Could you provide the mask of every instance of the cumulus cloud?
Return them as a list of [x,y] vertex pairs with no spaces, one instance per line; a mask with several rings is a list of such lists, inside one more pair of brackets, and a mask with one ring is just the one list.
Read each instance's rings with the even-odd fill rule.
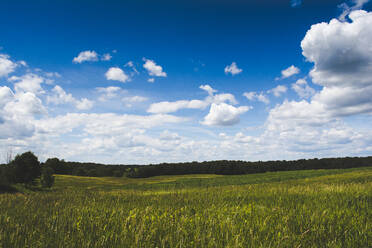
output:
[[34,126],[31,121],[36,116],[41,116],[46,114],[47,112],[46,108],[43,105],[41,100],[34,94],[30,92],[21,92],[14,94],[12,90],[6,86],[2,86],[0,89],[0,140],[9,140],[13,141],[12,145],[15,145],[14,139],[22,139],[26,137],[30,137],[34,134],[35,130]]
[[87,61],[94,62],[99,60],[104,61],[110,61],[112,57],[110,53],[106,53],[102,55],[100,55],[95,51],[86,50],[79,53],[77,57],[73,58],[73,63],[78,63],[80,64]]
[[313,82],[323,87],[318,93],[311,88],[305,79],[298,80],[292,87],[302,98],[310,98],[309,100],[293,101],[285,101],[271,109],[265,125],[266,128],[261,140],[271,140],[277,148],[285,146],[287,151],[299,154],[328,154],[332,151],[338,151],[343,150],[349,154],[352,147],[359,147],[359,151],[364,151],[371,141],[366,141],[363,135],[371,136],[369,134],[353,130],[342,121],[343,116],[372,112],[372,51],[370,47],[372,40],[371,30],[372,14],[364,11],[352,11],[349,16],[351,22],[344,22],[334,19],[327,23],[320,23],[312,26],[301,43],[303,54],[314,66],[310,73]]
[[284,131],[289,130],[294,127],[297,127],[305,125],[312,126],[319,126],[331,122],[332,118],[324,109],[324,105],[318,102],[309,102],[305,100],[299,101],[291,101],[285,100],[283,103],[276,106],[270,110],[269,115],[267,121],[267,128],[270,130],[279,130]]
[[275,97],[279,97],[283,94],[287,92],[287,87],[283,85],[279,85],[274,88],[268,91],[268,93],[272,93]]
[[240,120],[240,115],[246,112],[252,108],[248,106],[233,107],[235,106],[233,106],[225,103],[215,104],[217,103],[212,103],[210,110],[207,116],[206,115],[202,123],[202,124],[212,126],[216,125],[219,126],[227,126],[237,124]]
[[228,102],[231,104],[236,104],[238,103],[233,95],[228,93],[214,94],[216,92],[211,86],[207,85],[201,85],[199,88],[208,92],[208,96],[202,100],[181,100],[172,102],[166,101],[151,104],[147,111],[147,112],[152,113],[168,113],[175,112],[181,109],[204,109],[213,103],[219,104],[220,103]]
[[87,110],[92,108],[94,103],[86,98],[83,98],[79,100],[74,98],[71,93],[66,93],[63,88],[58,85],[57,85],[53,88],[52,92],[55,94],[48,96],[47,97],[47,102],[50,103],[57,104],[55,105],[62,104],[73,104],[77,109],[82,110]]
[[12,99],[13,99],[14,95],[12,91],[9,87],[5,86],[0,86],[0,107],[2,107],[8,102]]
[[147,81],[150,83],[154,83],[155,81],[155,79],[153,78],[149,78]]
[[281,76],[280,78],[276,78],[276,80],[287,78],[297,74],[300,72],[300,69],[296,67],[293,65],[292,65],[286,69],[282,70],[281,72]]
[[129,81],[129,77],[123,70],[118,67],[111,67],[105,74],[107,80],[112,80],[121,82],[125,83],[125,82]]
[[252,92],[246,92],[242,94],[244,95],[242,96],[245,96],[248,100],[253,101],[257,100],[266,104],[269,104],[270,102],[270,101],[266,95],[261,92],[260,93]]
[[166,77],[167,75],[167,73],[163,71],[163,70],[162,66],[156,64],[155,61],[149,59],[145,59],[144,57],[145,64],[144,62],[143,66],[147,71],[150,76],[162,77]]
[[77,57],[73,58],[73,62],[76,63],[82,63],[86,61],[98,61],[98,54],[94,51],[86,50],[88,51],[83,51],[79,53]]
[[0,54],[0,77],[2,77],[6,76],[14,71],[17,66],[17,64],[11,61],[9,56],[4,54]]
[[309,61],[314,63],[314,68],[309,72],[313,82],[323,87],[322,91],[315,95],[313,99],[325,104],[326,108],[332,111],[334,115],[343,114],[355,114],[372,111],[372,99],[370,96],[372,95],[372,50],[370,44],[372,44],[372,34],[371,30],[372,20],[372,13],[360,10],[349,13],[350,22],[341,22],[335,18],[328,23],[322,23],[313,25],[304,38],[301,43],[303,54]]
[[33,115],[44,114],[47,112],[41,101],[36,95],[31,92],[27,92],[25,93],[19,93],[15,95],[14,100],[9,102],[4,106],[4,110],[9,113],[11,113],[23,116],[24,115]]
[[16,92],[31,92],[35,94],[39,94],[44,93],[44,91],[41,86],[41,84],[45,82],[44,78],[38,75],[30,73],[24,75],[19,77],[17,76],[13,76],[8,79],[9,81],[14,83],[14,88]]
[[299,79],[293,84],[292,85],[292,89],[302,98],[309,98],[313,96],[316,92],[313,88],[310,87],[305,79]]
[[232,64],[227,66],[226,66],[224,70],[226,74],[236,75],[241,73],[243,70],[237,67],[237,66],[236,62],[232,62]]

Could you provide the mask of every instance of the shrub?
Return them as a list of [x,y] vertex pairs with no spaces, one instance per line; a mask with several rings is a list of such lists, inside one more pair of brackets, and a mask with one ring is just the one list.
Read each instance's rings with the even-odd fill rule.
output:
[[51,188],[53,186],[55,178],[54,179],[53,173],[54,173],[53,169],[49,167],[46,167],[42,169],[41,176],[40,180],[42,187],[49,188]]

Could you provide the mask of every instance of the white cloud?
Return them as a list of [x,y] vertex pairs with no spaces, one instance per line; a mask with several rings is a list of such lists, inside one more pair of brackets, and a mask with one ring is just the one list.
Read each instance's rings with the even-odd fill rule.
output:
[[302,4],[302,0],[291,0],[290,3],[291,3],[291,7],[296,7],[301,5]]
[[182,100],[171,102],[165,101],[151,104],[147,111],[147,112],[152,113],[168,113],[175,112],[181,109],[204,109],[213,103],[219,104],[221,103],[228,102],[231,104],[238,104],[238,103],[233,95],[228,93],[216,94],[215,95],[212,93],[218,92],[208,85],[201,85],[199,88],[208,92],[208,96],[203,100]]
[[135,103],[147,101],[148,99],[148,98],[141,96],[127,96],[129,97],[124,97],[122,100],[125,102]]
[[267,96],[262,93],[261,92],[258,96],[257,94],[257,100],[266,104],[269,104],[270,102],[270,101]]
[[86,98],[83,98],[79,100],[75,99],[69,92],[69,94],[65,92],[63,88],[58,85],[57,85],[53,88],[52,92],[55,94],[47,96],[47,102],[50,103],[57,104],[55,105],[62,104],[73,104],[77,109],[82,110],[87,110],[92,108],[94,103]]
[[30,92],[23,93],[22,91],[22,93],[18,93],[15,95],[13,100],[7,103],[4,107],[5,112],[6,112],[13,115],[20,116],[29,116],[42,114],[46,114],[46,110],[41,101],[34,93]]
[[181,138],[179,134],[174,132],[171,132],[167,130],[163,131],[160,135],[160,139],[163,140],[169,141],[170,140],[180,140]]
[[364,113],[372,113],[372,102],[371,98],[372,94],[372,85],[370,86],[361,88],[355,87],[324,87],[322,91],[315,95],[314,94],[313,100],[324,104],[327,111],[333,114],[331,115],[337,116],[354,115]]
[[125,83],[125,82],[129,81],[129,76],[125,74],[125,72],[121,69],[118,67],[111,67],[105,74],[107,80],[111,80],[118,81]]
[[60,74],[57,72],[47,72],[44,74],[48,77],[53,78],[51,77],[60,78],[62,77],[61,74]]
[[98,55],[95,51],[91,51],[87,50],[88,51],[84,51],[80,52],[78,56],[73,59],[73,62],[76,63],[82,63],[86,61],[98,61]]
[[235,105],[239,103],[237,101],[234,96],[235,95],[233,95],[229,93],[223,93],[221,94],[217,94],[206,98],[206,102],[220,104],[218,103],[229,102],[231,104]]
[[266,104],[269,104],[270,102],[270,101],[266,95],[264,95],[261,91],[258,95],[256,92],[247,92],[243,93],[243,97],[244,95],[248,100],[252,101],[257,100]]
[[168,113],[175,112],[181,109],[202,109],[206,108],[209,104],[203,101],[199,100],[180,100],[178,101],[171,102],[165,101],[151,104],[147,111],[147,112],[152,113]]
[[22,60],[18,62],[18,64],[24,66],[24,67],[28,67],[27,63],[24,61]]
[[319,126],[330,122],[332,118],[324,109],[324,105],[318,102],[309,102],[305,100],[299,101],[289,101],[285,100],[283,103],[276,106],[270,110],[269,115],[267,121],[267,130],[277,130],[284,131],[289,130],[293,128],[305,125],[312,126]]
[[11,61],[9,56],[4,54],[0,54],[0,77],[2,77],[6,76],[14,71],[17,66],[17,64]]
[[110,61],[112,57],[109,53],[105,53],[107,54],[103,54],[101,58],[102,61]]
[[126,96],[128,97],[123,97],[122,100],[124,102],[125,106],[130,107],[132,107],[133,103],[139,103],[144,102],[148,100],[148,98],[141,96]]
[[214,89],[209,85],[201,85],[199,88],[206,91],[206,93],[207,91],[209,95],[212,95],[216,92],[218,91]]
[[97,87],[96,90],[100,93],[101,93],[100,97],[97,99],[102,102],[103,102],[113,98],[117,97],[120,92],[123,91],[120,87],[110,86],[105,88],[101,87]]
[[39,94],[44,93],[44,91],[41,86],[41,85],[45,80],[44,78],[37,75],[35,74],[29,73],[20,77],[16,76],[13,76],[8,79],[10,82],[14,82],[14,88],[16,92],[31,92],[35,94]]
[[34,133],[35,129],[31,121],[35,116],[39,117],[45,115],[47,112],[46,108],[43,105],[41,100],[34,94],[30,92],[19,92],[14,94],[11,89],[3,85],[0,89],[0,145],[2,140],[6,140],[10,141],[11,145],[16,145],[15,139],[21,139],[21,141],[26,137],[31,137]]
[[350,2],[354,5],[353,6],[349,6],[347,3],[343,3],[338,6],[341,10],[342,8],[342,12],[339,17],[339,20],[344,21],[346,21],[346,18],[352,11],[361,9],[363,6],[364,5],[370,1],[371,0],[354,0]]
[[[139,73],[134,64],[132,61],[128,61],[124,66],[126,67],[130,67],[132,69],[131,76],[134,76],[136,74],[138,75]],[[149,82],[151,82],[150,80]]]
[[150,76],[165,77],[167,76],[166,72],[164,72],[162,66],[158,65],[152,60],[148,59],[144,59],[145,63],[143,66],[148,72]]
[[93,101],[91,101],[86,98],[82,98],[81,100],[77,100],[75,103],[76,108],[80,110],[87,110],[92,108],[94,104]]
[[8,102],[12,99],[13,99],[14,95],[12,91],[9,87],[5,86],[0,86],[0,108],[2,107]]
[[317,92],[312,88],[310,87],[305,79],[299,79],[293,84],[292,85],[292,89],[302,98],[309,98],[313,96]]
[[341,22],[336,19],[332,19],[329,23],[321,23],[312,26],[301,43],[303,54],[309,61],[314,63],[314,67],[310,73],[313,82],[324,87],[321,91],[313,97],[314,100],[324,104],[326,109],[332,111],[333,115],[357,114],[365,112],[372,112],[372,98],[370,97],[372,94],[372,50],[370,44],[372,44],[372,34],[371,30],[372,20],[372,12],[360,11],[352,11],[349,16],[352,22]]
[[207,116],[205,116],[204,121],[201,123],[205,125],[209,125],[226,126],[233,125],[239,122],[240,120],[239,116],[244,113],[251,109],[251,107],[247,106],[234,107],[234,106],[224,103],[217,104],[213,103],[212,103],[210,110]]
[[253,101],[255,100],[256,96],[256,92],[246,92],[242,94],[244,95],[242,96],[245,96],[248,100]]
[[55,94],[52,96],[47,96],[47,102],[50,103],[59,104],[70,103],[74,103],[75,99],[72,95],[73,94],[68,94],[58,85],[56,85],[52,90]]
[[232,62],[232,64],[228,66],[226,66],[224,70],[226,74],[236,75],[241,73],[243,70],[237,67],[237,66],[236,62]]
[[150,83],[154,83],[155,81],[155,79],[153,78],[149,78],[147,81]]
[[277,80],[280,79],[282,79],[290,77],[299,73],[300,71],[301,70],[293,65],[291,65],[291,66],[286,69],[285,69],[281,71],[281,76],[282,74],[281,78],[277,78]]
[[84,113],[69,113],[67,114],[45,119],[35,120],[35,124],[39,130],[47,134],[65,134],[71,132],[76,129],[82,128],[83,132],[90,135],[101,136],[114,136],[125,133],[132,129],[148,129],[156,126],[160,126],[169,123],[177,123],[184,122],[185,118],[178,117],[170,115],[162,115],[164,114],[142,116],[144,115],[135,115],[107,113],[100,114],[94,113],[90,114]]
[[287,92],[287,87],[283,85],[279,85],[274,88],[268,91],[268,93],[270,93],[274,94],[275,97],[279,97],[283,94]]

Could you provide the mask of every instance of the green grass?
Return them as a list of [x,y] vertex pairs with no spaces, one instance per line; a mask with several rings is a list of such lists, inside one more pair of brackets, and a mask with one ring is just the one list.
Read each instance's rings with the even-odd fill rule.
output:
[[203,175],[166,176],[143,179],[115,178],[96,178],[69,176],[56,176],[56,185],[51,190],[37,191],[24,190],[18,186],[20,192],[11,194],[0,194],[0,247],[372,247],[372,168],[358,168],[342,170],[317,170],[281,172],[233,176]]

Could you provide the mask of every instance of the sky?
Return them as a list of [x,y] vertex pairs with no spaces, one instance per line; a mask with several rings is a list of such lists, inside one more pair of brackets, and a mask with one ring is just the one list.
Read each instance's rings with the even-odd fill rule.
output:
[[31,150],[42,160],[52,157],[73,161],[125,164],[220,160],[290,160],[294,159],[372,155],[372,1],[366,0],[259,0],[139,1],[85,1],[3,0],[0,9],[0,161],[4,160],[9,150],[14,154]]

